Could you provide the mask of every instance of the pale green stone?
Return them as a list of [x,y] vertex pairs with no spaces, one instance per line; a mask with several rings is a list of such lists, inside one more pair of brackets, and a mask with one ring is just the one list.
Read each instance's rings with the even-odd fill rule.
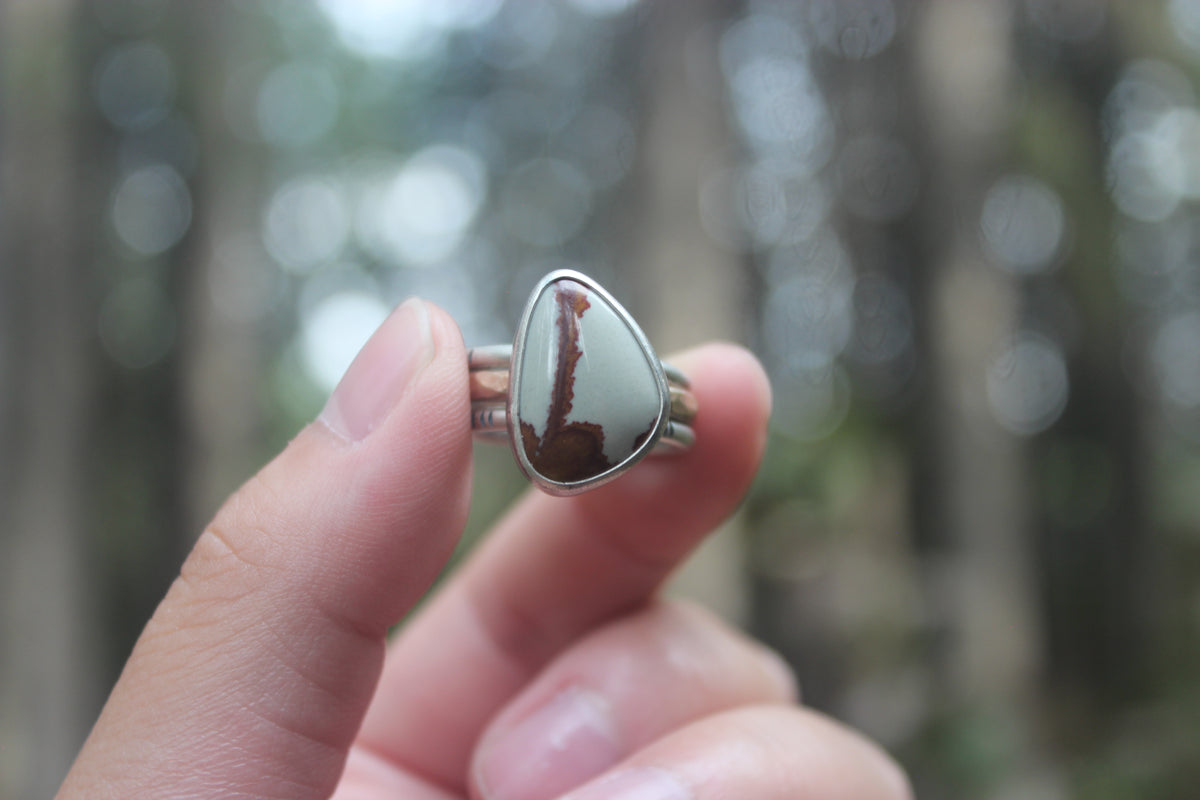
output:
[[[518,425],[525,423],[537,440],[536,446],[525,448],[531,467],[554,480],[568,482],[588,479],[628,460],[656,427],[663,411],[663,400],[653,359],[619,313],[602,296],[570,278],[548,284],[533,303],[525,328],[519,384],[519,406],[514,409]],[[586,466],[578,465],[586,474],[563,478],[561,472],[576,465],[560,465],[554,437],[544,438],[567,402],[570,410],[557,420],[557,430],[567,430],[573,447],[597,430],[603,432]],[[564,311],[570,316],[564,340],[576,342],[581,355],[575,363],[571,381],[558,384],[559,362],[563,357],[564,329],[561,322]],[[588,304],[580,316],[575,313],[576,305],[562,300],[582,296]]]

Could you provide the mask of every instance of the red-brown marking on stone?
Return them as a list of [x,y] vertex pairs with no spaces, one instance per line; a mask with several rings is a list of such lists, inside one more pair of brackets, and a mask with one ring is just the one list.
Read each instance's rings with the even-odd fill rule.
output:
[[547,427],[540,440],[531,424],[521,421],[522,444],[529,462],[539,474],[561,483],[577,482],[601,474],[614,466],[605,456],[603,450],[605,434],[600,423],[566,421],[573,406],[575,370],[582,353],[579,347],[579,321],[591,304],[587,298],[587,288],[576,281],[560,280],[555,283],[554,289],[558,312],[556,320],[559,343],[559,356],[547,414]]
[[547,416],[548,422],[547,433],[559,426],[564,425],[573,405],[575,367],[582,354],[579,348],[579,321],[590,305],[586,295],[586,287],[574,281],[563,280],[556,282],[554,290],[558,311],[556,320],[559,342],[559,358]]
[[531,424],[522,421],[521,430],[523,443],[531,464],[540,475],[560,483],[572,483],[592,478],[610,469],[612,465],[604,455],[602,448],[604,435],[601,425],[585,422],[571,422],[562,427],[552,436],[545,436],[539,441]]
[[635,437],[631,452],[635,452],[639,450],[654,432],[656,426],[653,422],[650,427]]

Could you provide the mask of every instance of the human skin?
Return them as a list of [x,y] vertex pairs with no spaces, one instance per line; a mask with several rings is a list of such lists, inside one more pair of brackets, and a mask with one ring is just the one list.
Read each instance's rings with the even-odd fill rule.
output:
[[734,345],[706,345],[671,359],[690,374],[700,406],[696,446],[683,456],[647,460],[610,485],[567,499],[529,492],[390,644],[386,633],[424,595],[453,550],[467,515],[471,462],[466,354],[458,329],[443,310],[412,300],[395,310],[360,353],[322,413],[218,511],[143,633],[89,738],[59,792],[58,798],[404,798],[408,800],[694,800],[899,799],[911,797],[904,775],[880,750],[847,728],[796,704],[792,676],[775,655],[700,610],[656,597],[667,574],[739,504],[761,458],[770,403],[769,386],[755,359]]

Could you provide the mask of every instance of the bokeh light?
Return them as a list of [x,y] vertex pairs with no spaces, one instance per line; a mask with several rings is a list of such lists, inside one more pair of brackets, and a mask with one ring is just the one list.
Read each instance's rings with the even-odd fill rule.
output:
[[562,245],[579,231],[591,210],[591,186],[583,172],[572,165],[559,159],[539,157],[518,165],[505,180],[501,190],[501,210],[506,231],[517,240],[530,245],[548,248]]
[[334,388],[362,346],[387,316],[389,308],[377,295],[363,291],[345,289],[321,299],[305,316],[301,336],[301,350],[304,366],[311,378],[326,394]]
[[152,42],[143,41],[125,44],[112,48],[97,65],[94,80],[93,94],[96,102],[107,119],[115,127],[126,130],[142,130],[161,120],[169,113],[174,100],[176,80],[170,59],[162,47]]
[[851,212],[873,222],[883,222],[898,219],[911,208],[917,197],[920,181],[919,171],[915,160],[905,145],[897,139],[875,135],[866,135],[846,142],[838,157],[838,185],[842,201]]
[[1005,176],[990,187],[985,198],[981,219],[981,227],[986,250],[998,266],[1015,274],[1027,275],[1045,272],[1055,267],[1064,244],[1066,221],[1061,201],[1055,192],[1042,182],[1028,176]]
[[133,370],[150,367],[167,355],[174,343],[176,331],[176,318],[166,294],[156,280],[149,276],[126,279],[112,289],[102,303],[98,317],[98,332],[100,342],[108,356],[122,367]]
[[1030,436],[1044,431],[1054,423],[1065,409],[1068,397],[1069,383],[1065,357],[1060,347],[1046,337],[1030,332],[1020,332],[999,347],[988,366],[986,386],[989,406],[997,422],[1012,433],[1024,436]]
[[435,55],[442,44],[442,36],[449,31],[480,26],[489,21],[502,4],[501,0],[456,0],[444,3],[394,2],[390,0],[320,0],[318,5],[334,25],[345,45],[365,56],[417,62]]
[[1171,28],[1181,41],[1196,51],[1200,51],[1200,3],[1195,0],[1168,0],[1166,6],[1171,24]]
[[777,359],[791,366],[808,370],[828,368],[849,344],[853,331],[853,303],[854,275],[843,266],[826,272],[799,272],[775,287],[768,298],[763,314],[763,324],[767,346]]
[[337,120],[341,101],[339,86],[325,66],[319,63],[306,61],[294,61],[278,66],[267,75],[259,88],[257,102],[257,120],[261,135],[267,142],[287,147],[302,147],[311,145],[327,135]]
[[455,146],[438,144],[428,147],[412,155],[391,176],[386,176],[362,197],[357,216],[357,229],[367,245],[375,252],[401,264],[426,265],[444,258],[460,245],[487,196],[487,177],[482,161],[471,152]]
[[345,193],[335,180],[321,176],[302,176],[293,179],[278,189],[269,200],[264,222],[264,237],[267,250],[287,270],[305,272],[337,258],[346,246],[350,230],[350,209]]
[[882,52],[891,42],[897,32],[897,16],[892,0],[814,0],[808,4],[810,23],[818,41],[830,53],[849,59],[858,60],[870,58]]
[[852,387],[848,376],[842,367],[830,364],[824,367],[783,369],[775,372],[774,387],[778,394],[778,400],[773,413],[773,424],[785,435],[798,442],[812,442],[831,436],[845,420],[851,405]]
[[739,124],[752,146],[773,152],[781,152],[801,162],[811,163],[816,169],[826,157],[831,140],[831,132],[824,101],[811,74],[800,60],[794,57],[755,56],[737,63],[730,78],[733,108]]
[[1152,365],[1159,382],[1163,396],[1170,403],[1184,410],[1200,410],[1200,311],[1190,310],[1168,317],[1158,331],[1151,346]]
[[112,223],[119,237],[127,246],[140,255],[151,256],[162,253],[177,243],[187,231],[190,225],[192,212],[191,194],[184,180],[172,167],[160,164],[140,167],[122,177],[112,197],[111,206]]
[[1024,0],[1024,10],[1035,26],[1047,35],[1053,38],[1066,41],[1084,41],[1096,35],[1102,30],[1108,14],[1107,4],[1090,0]]
[[883,275],[867,274],[857,279],[854,289],[853,308],[855,327],[852,352],[857,361],[874,365],[887,365],[903,357],[913,347],[913,311],[905,293],[896,282]]

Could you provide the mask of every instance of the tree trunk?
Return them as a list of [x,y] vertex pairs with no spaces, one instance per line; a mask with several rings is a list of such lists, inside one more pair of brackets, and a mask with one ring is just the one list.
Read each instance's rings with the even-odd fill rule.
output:
[[[634,236],[626,261],[639,300],[632,309],[661,355],[711,339],[742,340],[745,332],[744,315],[750,307],[746,272],[738,255],[720,250],[702,227],[697,194],[705,167],[715,167],[733,154],[728,115],[716,90],[722,80],[716,60],[716,40],[726,8],[713,1],[653,5],[641,27],[644,80],[642,144],[636,174],[639,209]],[[674,580],[671,591],[694,598],[730,621],[746,622],[746,596],[742,526],[736,517],[705,543]]]
[[[1001,426],[990,403],[986,383],[990,365],[1021,324],[1021,285],[983,254],[979,223],[985,191],[1010,158],[1008,116],[1012,90],[1013,4],[979,0],[940,0],[915,7],[909,56],[917,105],[914,140],[923,150],[923,175],[928,176],[916,229],[918,343],[927,368],[913,432],[915,539],[922,566],[922,587],[930,622],[928,664],[933,718],[950,720],[949,736],[961,739],[970,732],[954,724],[974,719],[994,736],[1010,732],[1019,743],[1003,781],[1023,780],[1037,763],[1035,694],[1042,658],[1031,545],[1024,533],[1030,529],[1029,447],[1026,440]],[[988,775],[925,777],[929,796],[953,796],[967,789],[983,791]]]
[[84,565],[89,523],[85,444],[95,390],[88,369],[96,310],[87,279],[80,274],[82,212],[78,190],[80,156],[77,117],[85,84],[74,46],[76,6],[71,0],[43,0],[0,5],[0,72],[5,76],[5,117],[0,122],[0,206],[3,210],[0,246],[2,380],[0,434],[6,456],[0,489],[0,646],[0,689],[0,797],[51,797],[79,746],[99,702],[99,676],[94,672],[96,617],[88,601]]
[[203,169],[201,181],[193,182],[194,214],[180,296],[179,378],[181,382],[184,499],[182,539],[191,541],[209,521],[221,502],[262,465],[264,442],[261,393],[265,380],[261,328],[276,268],[245,221],[261,214],[261,176],[269,154],[234,137],[226,120],[225,98],[236,51],[254,46],[239,40],[238,20],[226,4],[196,4],[182,14],[192,34],[183,44],[181,55],[195,74],[203,75],[190,100]]

